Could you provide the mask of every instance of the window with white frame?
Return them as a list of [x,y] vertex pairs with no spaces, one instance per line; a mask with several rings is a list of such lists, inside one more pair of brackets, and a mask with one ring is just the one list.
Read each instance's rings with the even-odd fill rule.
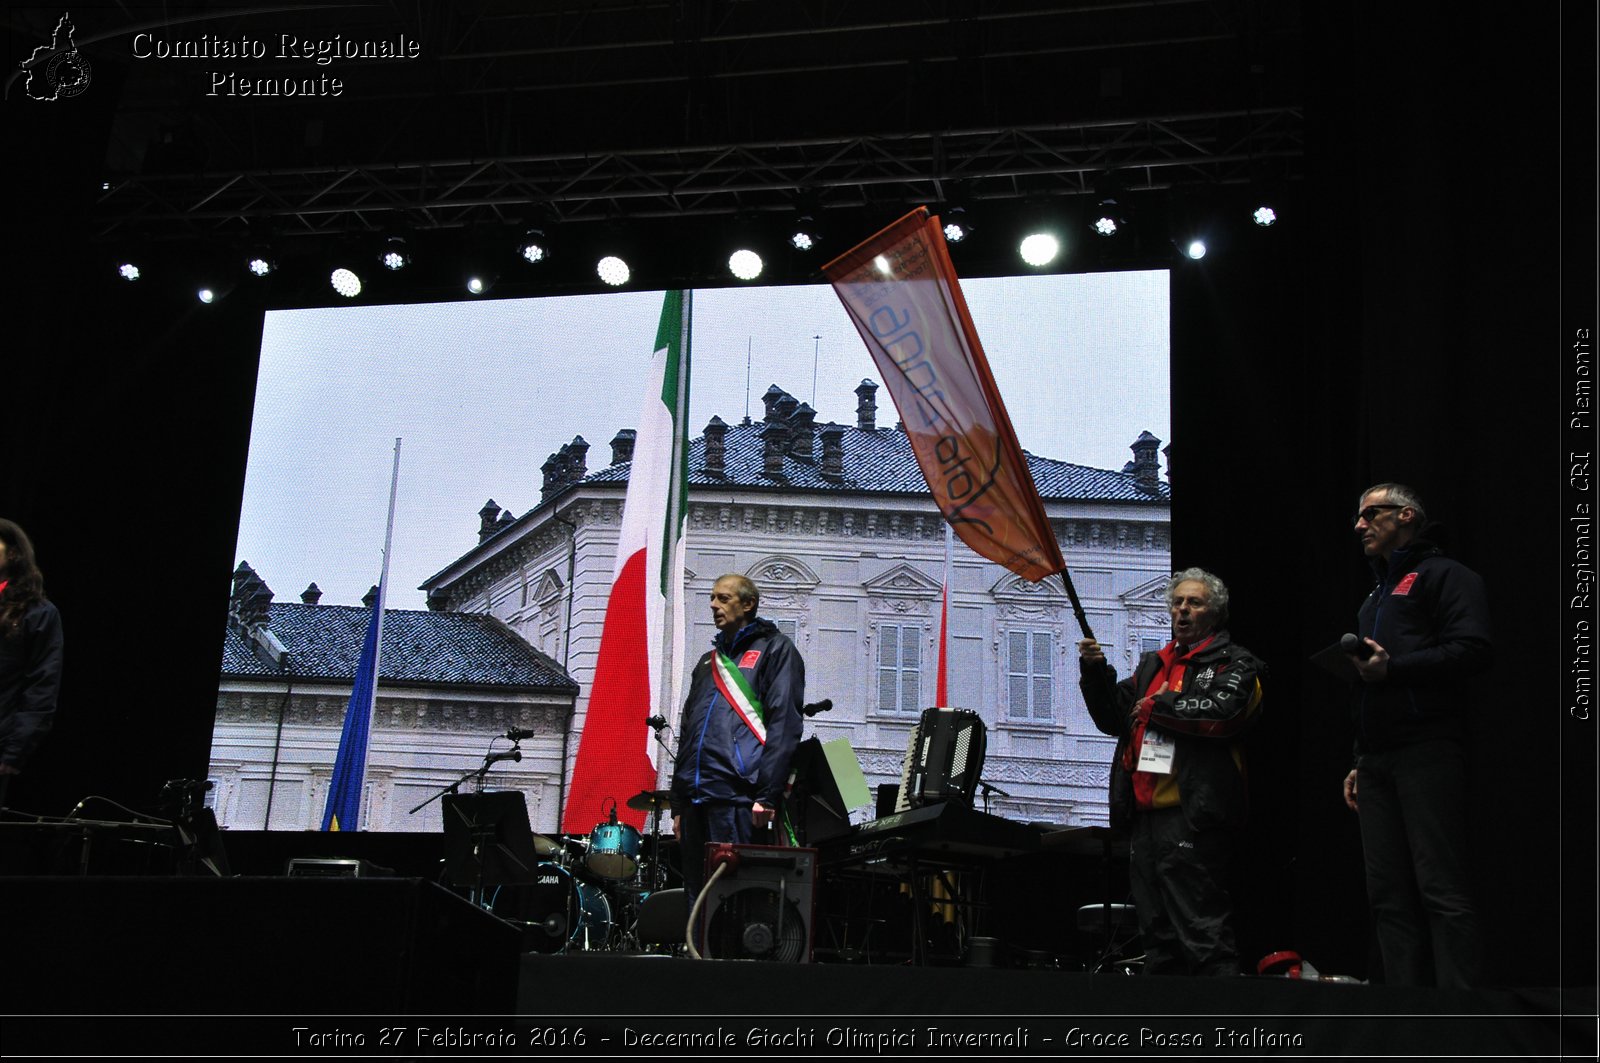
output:
[[1008,715],[1012,720],[1045,722],[1053,719],[1052,635],[1045,631],[1014,630],[1007,633],[1006,667],[1007,671]]
[[877,676],[878,680],[878,707],[880,711],[899,714],[919,714],[923,708],[921,691],[923,630],[920,625],[880,624],[878,628]]

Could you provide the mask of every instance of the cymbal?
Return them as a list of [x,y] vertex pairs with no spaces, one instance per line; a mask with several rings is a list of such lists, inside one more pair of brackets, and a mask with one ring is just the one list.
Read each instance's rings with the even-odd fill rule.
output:
[[626,802],[627,807],[641,811],[650,811],[669,807],[671,794],[667,791],[642,791]]
[[563,844],[558,840],[534,832],[532,836],[536,855],[546,857],[561,853],[564,849]]

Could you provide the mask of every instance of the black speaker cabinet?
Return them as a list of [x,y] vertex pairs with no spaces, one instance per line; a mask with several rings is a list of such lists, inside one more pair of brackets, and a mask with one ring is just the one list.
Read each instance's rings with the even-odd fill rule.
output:
[[298,1014],[505,1013],[515,1006],[521,939],[519,930],[431,882],[414,879],[339,877],[273,878],[40,877],[0,879],[7,919],[4,963],[0,963],[0,990],[7,1010],[23,1013]]
[[762,846],[733,846],[736,861],[712,882],[708,881],[702,918],[706,957],[718,959],[747,959],[794,963],[810,962],[812,952],[816,858],[815,849]]

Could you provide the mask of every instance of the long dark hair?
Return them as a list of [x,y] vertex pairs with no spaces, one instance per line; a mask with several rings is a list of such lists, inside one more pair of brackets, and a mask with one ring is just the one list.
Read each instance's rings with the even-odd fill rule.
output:
[[5,543],[6,553],[3,575],[7,585],[0,595],[0,637],[10,638],[18,632],[23,617],[32,606],[44,599],[43,578],[36,562],[32,544],[23,529],[11,520],[0,518],[0,542]]

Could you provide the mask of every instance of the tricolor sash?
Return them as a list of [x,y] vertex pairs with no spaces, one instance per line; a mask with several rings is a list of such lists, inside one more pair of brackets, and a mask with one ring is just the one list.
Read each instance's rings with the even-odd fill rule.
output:
[[714,682],[719,692],[729,703],[759,742],[764,746],[767,738],[764,722],[764,709],[749,682],[731,659],[719,651],[714,651],[712,664]]

